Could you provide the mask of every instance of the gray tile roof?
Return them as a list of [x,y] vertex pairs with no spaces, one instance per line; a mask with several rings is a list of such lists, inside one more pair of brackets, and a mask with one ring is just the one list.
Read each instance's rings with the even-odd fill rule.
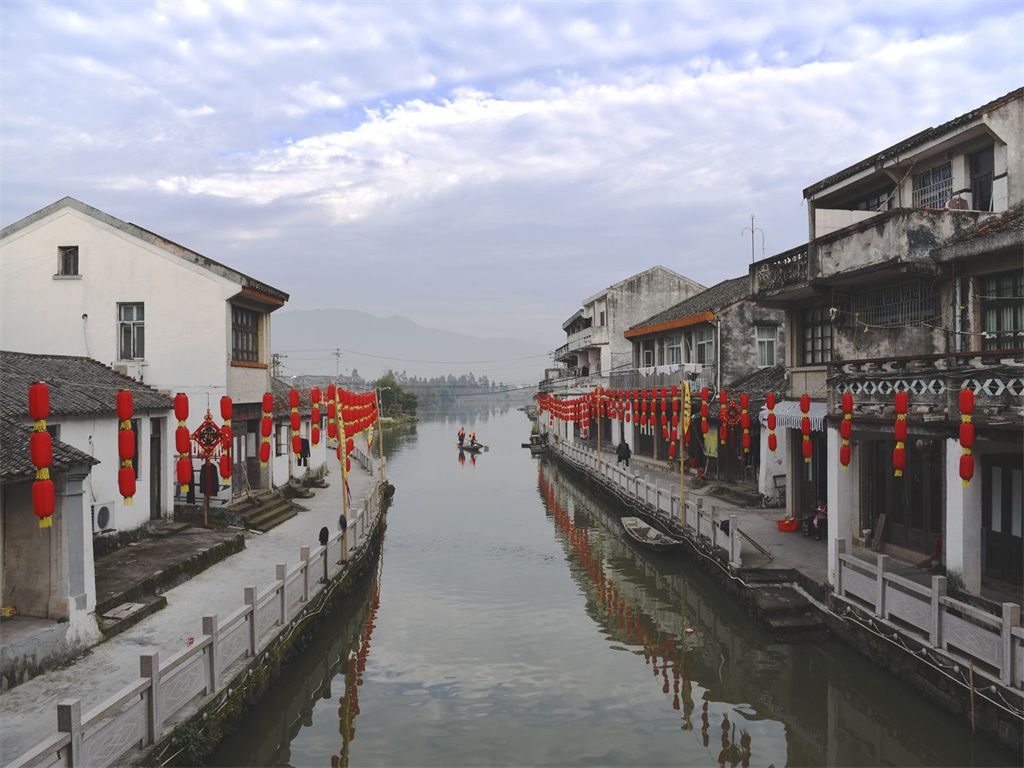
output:
[[128,389],[132,392],[135,412],[164,411],[173,407],[172,399],[152,388],[123,375],[91,358],[73,356],[32,354],[0,350],[0,415],[22,422],[28,420],[28,389],[31,384],[40,381],[47,383],[50,391],[51,416],[116,415],[116,393],[122,389]]
[[[0,417],[0,479],[7,481],[35,478],[35,468],[30,461],[29,443],[32,430],[11,420]],[[50,468],[58,471],[76,464],[93,465],[99,463],[96,459],[73,447],[58,440],[53,440],[53,463]]]
[[750,295],[750,277],[744,276],[723,281],[651,317],[633,326],[630,330],[642,328],[682,319],[703,312],[718,311]]
[[[278,378],[272,378],[272,392],[274,399],[273,416],[276,418],[290,416],[289,395],[292,386],[288,383]],[[297,388],[300,396],[299,414],[304,418],[308,418],[311,412],[312,404],[309,388]],[[322,405],[323,412],[326,413],[326,405]]]
[[749,395],[752,403],[763,403],[766,393],[773,392],[781,399],[780,395],[785,385],[785,368],[781,365],[771,367],[760,368],[733,382],[728,388],[730,395],[745,393]]

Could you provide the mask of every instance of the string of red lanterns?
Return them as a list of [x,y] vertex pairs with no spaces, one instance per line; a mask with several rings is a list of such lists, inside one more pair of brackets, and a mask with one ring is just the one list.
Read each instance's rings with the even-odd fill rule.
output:
[[220,474],[225,479],[230,479],[233,467],[232,451],[233,447],[233,437],[232,424],[233,406],[232,399],[225,395],[220,398],[220,412],[223,423],[221,430],[222,451],[220,458]]
[[313,387],[310,392],[311,402],[311,424],[310,439],[311,445],[315,446],[319,444],[320,438],[321,411],[320,406],[322,395],[321,390],[317,387]]
[[273,406],[273,396],[270,392],[263,394],[262,403],[261,435],[260,456],[261,466],[265,466],[269,463],[271,450],[270,441],[270,437],[273,430],[273,420],[272,416]]
[[300,396],[298,390],[292,388],[289,393],[290,419],[290,425],[292,452],[297,463],[301,453],[301,417],[299,413]]
[[802,414],[801,421],[802,445],[802,453],[805,463],[810,463],[813,455],[813,445],[810,438],[811,426],[809,415],[810,405],[810,399],[808,394],[804,393],[800,398],[799,403]]
[[841,402],[843,414],[843,418],[840,424],[840,431],[841,443],[839,455],[840,465],[844,470],[848,469],[851,459],[851,452],[850,441],[852,433],[852,423],[854,403],[853,398],[851,393],[844,393]]
[[774,412],[776,401],[775,393],[769,392],[766,396],[767,418],[768,436],[767,441],[770,452],[775,453],[777,449],[777,436],[775,431],[777,423],[776,416]]
[[177,393],[174,399],[174,409],[175,417],[178,423],[175,433],[175,445],[178,458],[176,465],[176,478],[182,493],[186,493],[192,478],[192,469],[190,457],[191,445],[191,436],[186,425],[189,412],[189,405],[188,396],[183,393]]
[[118,423],[118,452],[119,458],[118,481],[118,487],[126,505],[131,505],[136,491],[136,477],[133,465],[133,461],[135,454],[135,436],[131,422],[133,414],[133,398],[130,390],[124,389],[118,392],[116,396],[116,408]]
[[975,438],[974,426],[972,420],[975,405],[974,400],[974,393],[972,389],[966,388],[960,390],[959,397],[959,405],[961,413],[961,422],[959,432],[959,440],[962,450],[962,454],[959,463],[959,474],[961,478],[963,487],[968,487],[974,475],[974,461],[973,450]]
[[30,440],[30,458],[36,470],[35,480],[32,487],[33,507],[40,528],[50,528],[52,524],[52,516],[55,510],[55,492],[49,469],[52,464],[53,456],[52,437],[45,427],[50,409],[48,385],[39,382],[29,386],[28,398],[29,414],[33,421],[33,430]]
[[894,477],[902,477],[906,464],[906,441],[908,433],[907,415],[909,398],[907,391],[895,392],[895,401],[896,421],[894,427],[894,432],[896,440],[896,445],[893,452]]

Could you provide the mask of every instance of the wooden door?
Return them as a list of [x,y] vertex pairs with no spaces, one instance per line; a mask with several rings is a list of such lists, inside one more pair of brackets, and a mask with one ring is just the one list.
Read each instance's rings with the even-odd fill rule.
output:
[[982,520],[985,551],[984,571],[986,575],[1021,585],[1024,566],[1024,539],[1022,535],[1022,516],[1024,512],[1024,498],[1021,493],[1024,480],[1020,454],[985,456],[983,462]]
[[150,446],[149,453],[150,461],[148,478],[150,486],[150,520],[162,519],[161,501],[162,477],[162,451],[163,419],[150,419]]

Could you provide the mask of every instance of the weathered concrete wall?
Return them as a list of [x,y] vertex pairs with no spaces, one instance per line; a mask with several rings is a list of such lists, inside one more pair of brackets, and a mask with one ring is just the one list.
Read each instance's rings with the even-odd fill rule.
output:
[[759,306],[750,301],[740,301],[718,313],[721,347],[718,352],[721,357],[721,385],[726,386],[758,369],[757,325],[776,327],[776,363],[780,365],[785,358],[785,336],[782,331],[785,318],[785,311]]
[[999,138],[1002,144],[996,142],[994,160],[993,202],[993,210],[997,212],[1005,210],[1024,199],[1024,175],[1020,171],[1024,166],[1024,103],[1018,100],[1004,106],[985,117],[985,123]]
[[61,495],[62,487],[57,487],[57,501],[51,529],[40,529],[33,509],[31,481],[4,484],[2,492],[3,502],[3,606],[16,606],[18,615],[64,621],[69,617],[66,543],[63,529],[65,524]]

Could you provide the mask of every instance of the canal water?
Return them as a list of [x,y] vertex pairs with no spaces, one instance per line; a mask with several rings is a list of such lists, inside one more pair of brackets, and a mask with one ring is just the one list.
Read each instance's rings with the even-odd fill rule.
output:
[[[243,727],[223,742],[208,765],[312,766],[621,765],[641,766],[1016,765],[1013,756],[970,734],[964,725],[899,684],[838,641],[786,644],[772,641],[729,596],[686,559],[645,553],[623,540],[612,505],[590,494],[579,481],[521,448],[530,426],[522,412],[507,410],[429,420],[386,437],[390,476],[398,490],[388,518],[383,554],[375,571],[340,606]],[[459,459],[454,436],[461,423],[491,447],[488,453]]]

